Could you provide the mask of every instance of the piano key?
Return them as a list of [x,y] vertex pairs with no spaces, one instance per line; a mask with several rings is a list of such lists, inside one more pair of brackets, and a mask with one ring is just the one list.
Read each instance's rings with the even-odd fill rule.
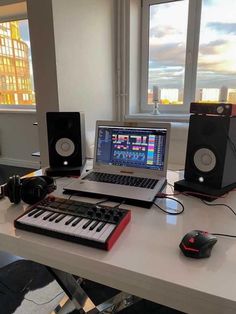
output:
[[70,231],[70,233],[77,237],[80,236],[81,232],[85,229],[83,229],[83,225],[87,223],[88,221],[88,219],[83,218],[76,227],[74,230],[73,226]]
[[94,222],[89,228],[89,230],[93,230],[99,223],[99,221],[94,221]]
[[110,224],[108,227],[98,239],[99,242],[103,242],[105,243],[107,239],[114,229],[115,229],[116,225],[114,224]]
[[91,224],[93,220],[88,220],[83,226],[82,228],[85,229]]
[[[92,240],[94,235],[96,232],[96,230],[95,229],[91,230],[88,228],[84,229],[83,229],[79,235],[80,237],[90,239]],[[101,222],[97,222],[100,224],[101,224]]]
[[68,225],[77,217],[75,216],[73,216],[67,220],[65,224]]
[[48,215],[44,216],[44,218],[42,219],[46,220],[52,216],[55,212],[49,212]]
[[28,215],[29,217],[34,215],[34,214],[40,210],[40,208],[37,208],[33,210],[28,213]]
[[51,222],[55,219],[60,215],[60,213],[56,213],[50,217],[49,220]]
[[42,211],[38,211],[35,215],[32,216],[35,218],[36,218],[42,215],[45,211],[46,210],[40,210]]
[[48,222],[48,224],[44,227],[49,230],[53,230],[61,233],[64,229],[66,225],[65,224],[68,219],[68,218],[67,214],[62,220],[57,223],[54,222],[56,221]]
[[26,215],[22,216],[19,221],[23,222],[29,225],[33,225],[36,226],[40,225],[44,222],[46,221],[42,219],[44,218],[42,217],[44,217],[49,214],[48,213],[47,210],[42,216],[38,217],[31,216],[30,218],[28,215]]
[[72,226],[73,227],[75,227],[82,219],[82,217],[78,217],[78,219],[77,217],[75,221],[73,221]]
[[66,218],[66,214],[62,214],[54,221],[57,223],[61,221],[65,216]]
[[104,221],[96,230],[98,232],[100,232],[102,229],[106,224]]
[[[101,235],[105,232],[109,225],[108,223],[104,223],[102,222],[100,226],[99,225],[92,237],[94,240],[98,240]],[[100,227],[102,226],[102,228],[98,228]]]

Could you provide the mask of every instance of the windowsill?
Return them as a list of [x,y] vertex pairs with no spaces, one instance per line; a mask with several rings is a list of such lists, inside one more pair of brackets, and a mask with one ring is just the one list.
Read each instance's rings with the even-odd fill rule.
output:
[[129,114],[125,116],[125,119],[135,119],[142,120],[155,121],[159,120],[157,121],[176,122],[187,122],[188,124],[189,120],[190,114],[168,114],[160,113],[159,115],[155,115],[151,113],[136,113],[134,114]]
[[10,114],[8,113],[19,114],[34,114],[36,113],[36,109],[0,109],[0,114],[3,114],[1,113],[6,114],[4,113],[8,114],[6,113]]

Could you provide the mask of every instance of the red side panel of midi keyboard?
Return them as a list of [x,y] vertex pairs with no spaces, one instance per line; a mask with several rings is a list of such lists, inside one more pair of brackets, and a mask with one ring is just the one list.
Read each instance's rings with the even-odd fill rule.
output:
[[131,218],[131,211],[128,211],[126,215],[115,229],[108,239],[106,243],[106,249],[109,250],[110,250],[113,245],[116,241],[124,229],[125,227],[129,222]]

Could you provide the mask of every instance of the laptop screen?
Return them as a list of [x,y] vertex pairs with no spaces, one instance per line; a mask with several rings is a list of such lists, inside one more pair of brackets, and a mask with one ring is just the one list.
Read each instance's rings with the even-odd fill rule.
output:
[[140,168],[163,171],[164,165],[166,146],[166,141],[167,129],[165,128],[118,126],[99,125],[98,128],[97,140],[96,161],[97,163],[105,165],[119,166]]

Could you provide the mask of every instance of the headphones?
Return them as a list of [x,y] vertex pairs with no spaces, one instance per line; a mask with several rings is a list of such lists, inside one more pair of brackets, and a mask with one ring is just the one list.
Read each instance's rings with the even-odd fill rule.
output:
[[46,197],[46,195],[54,191],[56,188],[53,178],[46,176],[39,176],[24,178],[21,179],[19,175],[14,175],[8,179],[7,183],[0,187],[0,198],[7,196],[11,203],[18,204],[22,199],[26,203],[30,204],[34,204],[40,201]]

